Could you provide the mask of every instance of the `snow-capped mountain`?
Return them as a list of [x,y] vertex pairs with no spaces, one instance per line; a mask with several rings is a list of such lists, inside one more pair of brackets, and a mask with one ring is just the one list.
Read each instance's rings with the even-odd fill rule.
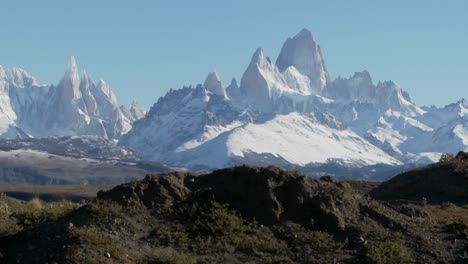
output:
[[348,174],[349,168],[365,170],[369,176],[380,166],[389,172],[398,166],[429,163],[437,160],[443,152],[468,151],[468,103],[463,99],[444,107],[418,107],[411,99],[408,93],[394,81],[373,81],[368,71],[356,72],[352,77],[331,79],[321,49],[309,31],[305,29],[285,41],[275,64],[260,47],[254,53],[239,83],[234,77],[226,87],[218,73],[210,72],[202,84],[171,91],[159,99],[146,114],[134,99],[130,108],[119,106],[110,86],[102,80],[96,83],[84,70],[80,75],[75,59],[71,58],[66,72],[57,85],[41,85],[23,69],[0,69],[0,138],[20,138],[60,136],[91,136],[117,141],[121,145],[134,150],[143,159],[191,169],[211,169],[240,164],[262,165],[275,165],[329,173],[337,166]]
[[[325,87],[330,80],[329,74],[327,70],[320,46],[316,44],[310,31],[304,28],[301,32],[294,37],[286,40],[276,61],[277,66],[281,72],[285,72],[289,69],[293,71],[298,71],[302,74],[308,77],[310,83],[309,88],[310,89],[309,93],[320,93]],[[290,68],[292,66],[295,68]]]
[[127,112],[117,105],[117,100],[109,85],[101,79],[96,85],[89,75],[84,70],[80,77],[75,59],[71,56],[68,68],[58,85],[39,85],[35,79],[22,69],[4,69],[0,67],[0,137],[7,138],[16,138],[85,135],[91,135],[109,139],[117,139],[129,130],[133,122],[142,117],[144,113],[135,102]]
[[210,73],[202,85],[171,91],[157,101],[144,118],[136,122],[131,130],[121,138],[119,143],[135,150],[144,158],[173,165],[197,169],[213,169],[237,164],[276,165],[308,168],[322,164],[334,164],[356,168],[381,164],[397,166],[407,163],[426,163],[437,160],[443,152],[454,152],[468,149],[467,103],[463,100],[443,108],[416,106],[406,92],[394,81],[389,81],[374,83],[368,71],[358,72],[350,77],[331,80],[320,48],[308,30],[304,29],[297,36],[287,39],[275,63],[260,48],[255,51],[239,85],[235,79],[225,88],[218,73]]

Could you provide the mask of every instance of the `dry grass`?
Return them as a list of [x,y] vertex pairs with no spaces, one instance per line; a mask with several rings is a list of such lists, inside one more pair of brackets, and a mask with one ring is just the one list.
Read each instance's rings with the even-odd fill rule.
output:
[[137,263],[152,264],[192,264],[196,263],[195,259],[191,256],[187,254],[180,252],[170,248],[160,248],[152,251],[141,261]]
[[426,211],[428,212],[432,220],[440,225],[444,225],[449,224],[455,222],[461,222],[468,226],[468,207],[462,207],[449,203],[442,205],[429,205],[425,206]]

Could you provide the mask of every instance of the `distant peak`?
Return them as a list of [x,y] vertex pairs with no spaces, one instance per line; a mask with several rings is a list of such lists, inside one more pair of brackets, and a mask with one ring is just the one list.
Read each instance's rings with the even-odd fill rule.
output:
[[309,30],[303,28],[297,35],[292,38],[288,38],[283,45],[280,53],[276,61],[276,65],[281,72],[284,72],[288,67],[293,66],[302,74],[307,76],[311,81],[311,85],[315,90],[320,91],[324,88],[329,81],[329,76],[320,46],[314,41],[312,34]]
[[96,88],[99,90],[100,90],[105,94],[109,96],[111,93],[111,91],[109,85],[102,79],[100,79],[98,83]]
[[133,108],[139,108],[138,102],[136,98],[135,97],[132,101],[131,106]]
[[464,107],[464,108],[468,108],[468,103],[465,99],[465,98],[462,97],[460,100],[458,100],[457,104]]
[[74,56],[71,56],[69,60],[68,67],[69,71],[77,71],[77,65],[76,60]]
[[312,39],[313,41],[313,36],[311,31],[310,31],[306,28],[302,29],[295,37],[296,38],[305,38]]
[[366,70],[364,70],[360,72],[355,72],[353,76],[351,77],[354,79],[359,78],[370,82],[371,83],[372,83],[372,79],[370,73]]
[[72,81],[72,83],[77,84],[75,83],[79,82],[79,76],[77,64],[74,56],[71,56],[68,62],[68,68],[64,77],[64,79],[67,79]]
[[132,116],[133,121],[134,120],[138,120],[145,116],[145,111],[142,110],[138,104],[137,100],[135,97],[132,101],[131,106],[129,110]]
[[257,62],[265,58],[264,51],[262,48],[257,48],[257,49],[254,53],[252,57],[252,62]]
[[238,87],[238,86],[236,78],[232,78],[230,85],[230,86],[234,87]]
[[85,69],[83,69],[81,75],[82,76],[82,80],[89,80],[91,79],[91,75],[90,77]]
[[61,88],[66,95],[67,100],[68,99],[72,99],[81,98],[81,93],[79,88],[80,86],[80,81],[77,64],[75,59],[72,55],[68,62],[68,69],[67,69],[63,78]]
[[215,71],[211,72],[209,72],[207,76],[206,81],[210,80],[214,80],[221,81],[221,78],[219,74]]
[[216,94],[221,96],[226,97],[226,92],[222,85],[221,78],[217,72],[209,72],[203,85],[206,90],[212,92],[210,93]]
[[265,55],[264,51],[262,48],[258,48],[253,55],[250,63],[252,66],[252,64],[256,65],[255,64],[261,67],[263,67],[272,64],[270,59],[269,57]]

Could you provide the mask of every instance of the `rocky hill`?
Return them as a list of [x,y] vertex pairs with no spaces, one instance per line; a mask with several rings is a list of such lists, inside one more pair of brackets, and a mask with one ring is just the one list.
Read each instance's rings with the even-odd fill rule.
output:
[[335,182],[329,177],[315,179],[274,167],[262,168],[242,166],[215,171],[206,175],[197,176],[181,172],[146,176],[142,181],[135,181],[99,193],[95,201],[88,204],[52,203],[43,205],[38,200],[27,203],[15,201],[5,197],[0,198],[0,260],[4,263],[466,263],[468,247],[468,210],[465,204],[453,204],[433,205],[414,200],[380,200],[372,198],[366,191],[374,188],[373,184],[340,182]]
[[468,153],[464,152],[460,152],[456,155],[440,162],[406,172],[396,176],[389,180],[383,183],[377,188],[372,191],[371,194],[381,199],[406,199],[419,201],[424,200],[429,203],[436,204],[443,202],[448,202],[466,204],[468,203]]

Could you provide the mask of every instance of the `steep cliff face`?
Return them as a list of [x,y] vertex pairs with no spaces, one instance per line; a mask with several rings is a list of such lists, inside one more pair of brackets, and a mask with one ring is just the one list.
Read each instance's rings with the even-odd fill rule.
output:
[[304,29],[294,37],[286,40],[277,59],[276,64],[280,71],[283,72],[292,66],[298,70],[302,74],[306,76],[310,79],[310,93],[319,95],[330,80],[329,74],[324,60],[320,46],[314,41],[312,34],[309,30]]

